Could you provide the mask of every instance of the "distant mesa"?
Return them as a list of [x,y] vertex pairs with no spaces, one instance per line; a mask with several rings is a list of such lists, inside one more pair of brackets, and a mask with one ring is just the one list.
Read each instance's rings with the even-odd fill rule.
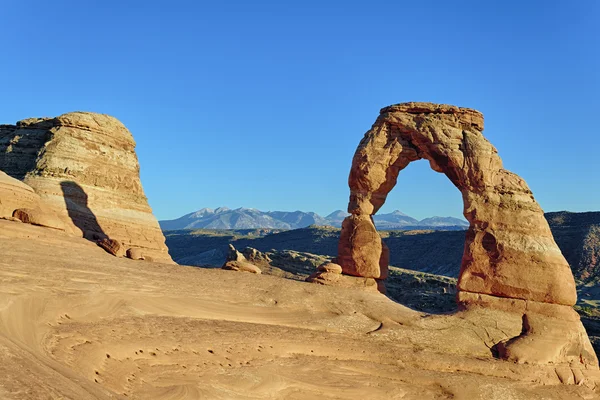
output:
[[[144,194],[139,175],[140,168],[135,151],[135,142],[131,134],[123,124],[111,116],[86,112],[72,112],[53,118],[33,118],[20,121],[13,125],[0,125],[0,169],[13,178],[21,181],[32,189],[46,207],[58,216],[68,232],[79,235],[95,241],[107,238],[118,241],[123,248],[136,248],[149,258],[165,262],[171,262],[163,235]],[[28,190],[20,186],[21,194]]]
[[[176,219],[159,221],[160,226],[164,230],[197,229],[295,229],[304,228],[312,225],[341,227],[342,222],[349,214],[341,210],[335,211],[325,217],[313,212],[260,211],[252,208],[246,208],[230,209],[226,207],[221,207],[216,209],[204,208]],[[380,229],[445,229],[454,230],[465,229],[469,226],[467,220],[450,217],[434,217],[426,218],[420,221],[397,210],[387,214],[382,214],[374,216],[375,225]]]

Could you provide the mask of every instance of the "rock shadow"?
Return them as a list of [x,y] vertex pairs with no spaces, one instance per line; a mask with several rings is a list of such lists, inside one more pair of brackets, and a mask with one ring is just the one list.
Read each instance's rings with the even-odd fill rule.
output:
[[77,226],[83,233],[83,237],[91,241],[95,241],[108,237],[101,227],[95,215],[89,207],[88,202],[88,196],[80,185],[72,181],[64,181],[60,183],[69,217],[75,226]]

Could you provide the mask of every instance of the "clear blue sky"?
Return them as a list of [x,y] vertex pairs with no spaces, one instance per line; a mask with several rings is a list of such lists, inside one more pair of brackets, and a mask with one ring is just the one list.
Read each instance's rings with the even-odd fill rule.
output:
[[[144,188],[158,219],[171,219],[203,207],[252,207],[264,210],[305,210],[324,214],[347,207],[347,179],[353,151],[384,105],[408,101],[431,101],[475,108],[486,114],[485,134],[498,149],[506,168],[525,178],[544,210],[600,210],[600,61],[600,2],[593,0],[567,1],[187,1],[56,1],[5,0],[0,3],[2,21],[0,77],[0,124],[35,116],[53,116],[78,109],[115,115],[131,130],[137,142]],[[418,218],[434,215],[462,215],[462,197],[444,175],[432,172],[422,160],[403,171],[382,212],[399,209]]]

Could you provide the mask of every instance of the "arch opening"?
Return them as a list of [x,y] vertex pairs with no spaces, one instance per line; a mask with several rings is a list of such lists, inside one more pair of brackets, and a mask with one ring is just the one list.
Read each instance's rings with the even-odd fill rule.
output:
[[396,183],[398,189],[390,191],[383,206],[373,217],[376,228],[389,251],[388,277],[385,281],[386,295],[401,304],[417,311],[432,314],[450,313],[456,310],[456,292],[457,280],[463,254],[467,223],[462,216],[462,195],[444,174],[433,172],[427,160],[418,160],[408,164],[406,168],[400,171]]

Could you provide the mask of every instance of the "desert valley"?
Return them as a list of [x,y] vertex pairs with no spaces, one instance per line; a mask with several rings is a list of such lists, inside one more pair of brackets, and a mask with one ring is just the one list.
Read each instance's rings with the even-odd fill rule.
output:
[[[298,223],[298,216],[276,215],[282,225],[256,228],[174,225],[172,230],[154,217],[142,188],[134,138],[123,124],[111,116],[77,111],[52,118],[33,118],[0,127],[0,398],[5,399],[242,399],[591,399],[600,398],[598,291],[600,213],[544,213],[523,178],[504,169],[496,148],[483,136],[483,116],[475,110],[431,103],[403,103],[384,108],[356,150],[350,173],[348,213],[341,212],[338,227]],[[434,171],[444,173],[463,195],[465,221],[407,220],[408,230],[376,230],[397,227],[376,216],[402,169],[417,159],[426,159]],[[394,213],[395,223],[410,217]],[[210,219],[220,225],[232,218]]]

